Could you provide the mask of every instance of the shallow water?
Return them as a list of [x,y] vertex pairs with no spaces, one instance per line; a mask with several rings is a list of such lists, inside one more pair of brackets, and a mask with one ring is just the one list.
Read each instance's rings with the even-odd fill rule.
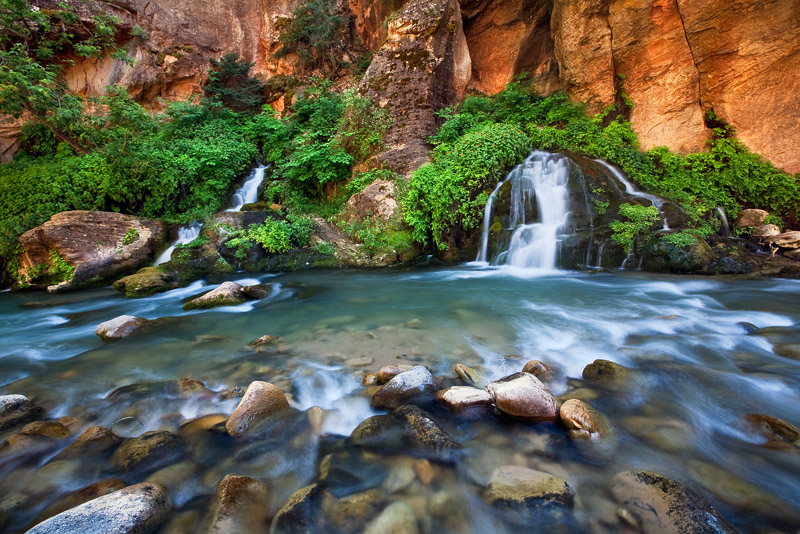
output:
[[[234,472],[259,478],[273,489],[276,510],[292,492],[316,479],[319,459],[365,418],[375,414],[360,383],[363,375],[389,363],[423,364],[449,384],[456,384],[455,362],[482,368],[491,379],[518,372],[528,359],[542,359],[558,371],[549,385],[558,396],[580,388],[585,399],[607,416],[615,437],[605,446],[578,446],[556,425],[534,425],[488,416],[477,419],[457,418],[431,406],[434,417],[463,448],[454,464],[433,461],[434,481],[425,486],[412,475],[416,460],[398,451],[357,452],[354,471],[371,466],[363,488],[377,486],[388,501],[404,500],[413,506],[422,532],[513,532],[502,512],[491,510],[480,498],[493,469],[505,465],[523,465],[564,477],[576,493],[574,521],[576,530],[624,531],[606,487],[615,472],[643,468],[675,478],[706,496],[735,525],[747,532],[775,520],[774,509],[793,517],[800,514],[800,456],[797,448],[766,449],[760,439],[737,428],[736,423],[745,413],[764,413],[800,426],[800,362],[775,355],[773,341],[800,342],[800,282],[782,280],[753,281],[644,275],[640,273],[585,274],[489,267],[473,264],[456,268],[423,270],[302,272],[280,275],[238,275],[233,281],[268,284],[271,295],[263,301],[214,310],[183,312],[183,301],[215,286],[204,282],[144,299],[131,300],[108,288],[57,294],[0,293],[0,383],[3,394],[22,393],[46,407],[48,417],[75,416],[84,423],[110,426],[123,417],[134,417],[137,431],[177,428],[181,421],[204,414],[233,412],[238,400],[219,401],[216,396],[182,396],[167,388],[152,387],[145,396],[107,395],[120,386],[197,378],[217,392],[258,379],[272,382],[291,395],[292,405],[302,411],[318,405],[325,413],[321,436],[299,424],[267,444],[214,444],[212,453],[189,453],[196,483],[182,485],[172,498],[178,508],[202,510],[223,474]],[[148,473],[118,473],[93,467],[67,475],[44,498],[13,508],[12,525],[18,529],[61,494],[107,476],[122,476],[128,484],[148,479]],[[36,472],[58,449],[21,465],[1,462],[0,508],[31,489]],[[162,325],[107,346],[93,334],[96,324],[125,313],[163,321]],[[637,369],[625,385],[608,389],[581,381],[582,368],[600,357]],[[444,519],[431,511],[429,502],[447,494],[460,511]],[[264,334],[279,336],[281,341],[260,353],[246,345]],[[770,336],[749,335],[744,322],[763,327],[784,327]],[[368,366],[354,367],[363,356],[375,360]]]

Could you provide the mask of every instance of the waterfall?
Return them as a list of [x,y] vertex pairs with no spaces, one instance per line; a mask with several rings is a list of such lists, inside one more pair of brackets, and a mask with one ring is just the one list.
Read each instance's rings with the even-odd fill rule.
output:
[[625,175],[617,169],[601,159],[595,159],[594,161],[600,164],[610,171],[618,181],[622,183],[625,187],[625,192],[629,195],[634,197],[643,198],[651,202],[651,204],[657,208],[663,224],[662,229],[666,231],[670,229],[662,210],[663,203],[663,199],[653,195],[639,191]]
[[492,264],[552,270],[556,268],[557,255],[560,241],[559,235],[563,230],[569,217],[568,200],[569,159],[561,155],[535,151],[521,164],[514,168],[489,197],[484,214],[484,224],[480,250],[477,261],[488,262],[488,241],[496,197],[506,184],[510,184],[510,208],[507,222],[503,226],[504,231],[510,231],[511,235],[508,248],[491,259]]
[[240,211],[245,204],[257,202],[258,189],[263,181],[265,172],[267,166],[260,165],[255,168],[250,176],[238,190],[234,194],[232,198],[232,207],[225,211],[234,212]]
[[724,210],[721,206],[717,206],[716,211],[720,217],[722,228],[723,233],[721,234],[725,237],[731,237],[731,232],[729,223]]
[[203,225],[199,222],[195,222],[188,226],[181,226],[178,230],[178,238],[155,260],[154,265],[159,265],[170,260],[173,252],[178,245],[189,243],[197,238]]

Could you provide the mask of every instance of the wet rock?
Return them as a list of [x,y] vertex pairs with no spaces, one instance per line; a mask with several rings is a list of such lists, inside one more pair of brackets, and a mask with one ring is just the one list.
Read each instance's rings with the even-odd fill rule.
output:
[[99,481],[85,487],[60,499],[43,510],[32,522],[31,526],[38,524],[47,519],[92,500],[119,490],[127,486],[121,479],[111,478]]
[[769,237],[768,242],[782,249],[796,249],[800,248],[800,231],[791,231],[789,232],[785,232],[778,235]]
[[31,401],[26,397],[22,395],[4,395],[0,397],[0,430],[2,430],[31,421],[41,416],[45,412],[42,408]]
[[323,505],[329,525],[341,532],[353,532],[358,531],[379,512],[383,503],[383,497],[380,491],[372,489],[367,491],[348,496],[334,501],[328,505]]
[[736,532],[703,497],[675,481],[661,475],[644,471],[632,471],[617,474],[612,481],[611,491],[616,501],[636,518],[644,534],[659,534],[698,533],[719,534]]
[[452,493],[445,491],[439,491],[432,496],[429,502],[429,509],[432,516],[442,519],[458,514],[460,509],[459,501]]
[[751,234],[754,238],[755,237],[761,238],[775,236],[781,234],[781,230],[777,225],[771,224],[759,225]]
[[163,468],[148,476],[147,481],[164,486],[168,492],[174,505],[179,508],[189,499],[196,496],[198,491],[198,484],[197,480],[198,466],[194,463],[190,461],[182,461]]
[[96,327],[95,334],[107,343],[111,343],[127,337],[150,322],[148,319],[129,315],[123,315],[100,324]]
[[776,445],[790,443],[796,443],[800,438],[800,430],[789,423],[781,419],[762,414],[751,414],[744,415],[738,424],[739,428],[751,435],[757,436],[763,439],[766,445]]
[[394,410],[394,416],[404,422],[405,431],[407,436],[413,444],[425,451],[433,452],[440,459],[446,460],[452,458],[459,445],[433,420],[429,414],[413,405],[406,405]]
[[280,336],[268,335],[263,335],[256,340],[248,344],[248,346],[253,347],[257,347],[271,345],[276,344],[280,340]]
[[558,401],[544,384],[536,377],[528,373],[520,372],[491,383],[485,388],[493,398],[495,406],[504,413],[520,419],[533,422],[546,421],[555,421],[558,417]]
[[350,359],[345,361],[345,365],[352,367],[365,367],[374,364],[374,358],[370,357],[361,357],[357,358]]
[[525,365],[521,371],[531,374],[535,376],[541,380],[545,380],[551,376],[552,372],[549,366],[543,362],[539,360],[529,360]]
[[609,360],[598,359],[586,366],[583,371],[582,375],[584,379],[591,382],[607,384],[626,380],[629,375],[630,369]]
[[61,439],[68,437],[70,434],[70,430],[65,426],[57,422],[47,421],[35,421],[24,426],[20,432],[20,434],[36,435],[46,436]]
[[488,486],[483,494],[484,500],[496,507],[502,509],[506,520],[516,524],[527,524],[535,517],[542,521],[557,521],[563,518],[565,511],[573,506],[573,491],[564,479],[547,473],[520,466],[513,465],[500,467],[493,472]]
[[430,462],[426,459],[422,459],[415,463],[415,470],[417,477],[424,486],[429,486],[434,479],[436,475]]
[[224,391],[219,395],[220,400],[224,401],[232,399],[239,398],[243,397],[245,393],[245,389],[241,387],[237,386]]
[[185,421],[180,425],[179,434],[182,435],[189,435],[208,432],[213,427],[227,420],[227,416],[223,414],[210,414]]
[[438,401],[452,411],[457,412],[470,411],[476,411],[480,412],[484,411],[490,407],[493,401],[492,396],[484,390],[468,386],[454,386],[437,392],[436,397]]
[[462,364],[456,364],[454,368],[455,372],[464,383],[465,385],[480,388],[484,387],[488,381],[488,379],[484,373]]
[[211,511],[209,523],[208,534],[225,534],[230,533],[253,534],[265,532],[269,524],[270,517],[269,510],[271,495],[269,488],[261,482],[250,477],[228,474],[218,485]]
[[259,285],[253,285],[251,286],[246,286],[242,287],[241,291],[244,296],[249,300],[261,300],[267,297],[269,294],[264,288]]
[[131,416],[127,416],[115,421],[111,426],[111,430],[114,435],[119,438],[135,438],[142,434],[144,430],[144,424],[137,418]]
[[767,211],[759,209],[745,209],[740,211],[735,222],[736,226],[742,228],[762,226],[769,215]]
[[87,532],[112,532],[120,534],[148,533],[153,530],[166,519],[171,509],[171,505],[166,489],[159,485],[143,482],[97,498],[61,513],[35,526],[26,534],[57,534]]
[[58,456],[59,459],[84,458],[101,454],[117,444],[117,440],[111,430],[107,428],[99,426],[91,426],[84,431],[76,440],[62,451]]
[[403,372],[401,368],[397,366],[384,366],[378,371],[377,376],[378,383],[385,384],[395,377]]
[[183,396],[199,393],[212,393],[201,380],[189,378],[183,378],[178,381],[178,390]]
[[379,380],[378,375],[371,373],[367,373],[362,379],[362,386],[372,386],[380,384]]
[[570,436],[574,439],[596,439],[604,437],[608,434],[608,427],[602,415],[585,402],[576,399],[572,399],[565,402],[559,410],[559,414],[563,423],[569,430]]
[[415,366],[411,370],[398,374],[372,396],[372,405],[378,407],[395,408],[404,404],[425,399],[431,397],[439,388],[430,372],[424,366]]
[[122,444],[112,455],[112,460],[115,465],[125,470],[129,470],[140,467],[150,470],[177,461],[183,453],[182,444],[180,438],[168,431],[149,431],[138,437]]
[[240,438],[248,434],[263,421],[270,416],[289,408],[288,402],[284,394],[275,386],[267,382],[255,381],[250,384],[236,409],[226,423],[226,428],[231,437]]
[[796,360],[800,360],[800,343],[778,343],[774,345],[773,350],[776,354],[782,357],[791,359]]
[[157,293],[174,289],[180,286],[180,278],[175,272],[168,269],[163,266],[152,266],[141,269],[137,272],[119,279],[112,284],[113,289],[122,292],[127,298],[138,298],[150,296]]
[[397,534],[419,534],[419,529],[416,516],[412,507],[407,502],[399,501],[391,504],[384,509],[373,521],[368,524],[364,530],[364,534],[384,534],[388,533]]
[[184,304],[183,309],[187,311],[197,309],[207,309],[222,306],[232,306],[240,304],[248,300],[259,300],[264,298],[268,295],[265,291],[255,286],[244,287],[237,283],[228,281],[223,283],[219,286],[211,291]]
[[39,435],[23,434],[15,434],[8,437],[0,446],[0,462],[13,458],[16,461],[22,461],[41,456],[54,449],[58,446],[58,441],[51,437]]
[[404,434],[397,420],[392,415],[377,415],[368,418],[360,423],[352,432],[349,438],[350,443],[369,446],[393,444],[400,445],[400,439]]
[[7,526],[8,522],[8,518],[5,512],[1,509],[0,510],[0,529],[3,529]]
[[312,506],[312,501],[316,494],[318,488],[317,484],[313,484],[300,489],[292,494],[287,501],[276,514],[273,519],[271,527],[270,534],[296,534],[306,532],[313,527]]
[[319,481],[323,482],[328,491],[333,495],[340,498],[377,487],[386,479],[388,472],[378,456],[370,453],[351,451],[343,451],[330,454],[324,457],[320,463],[319,472]]

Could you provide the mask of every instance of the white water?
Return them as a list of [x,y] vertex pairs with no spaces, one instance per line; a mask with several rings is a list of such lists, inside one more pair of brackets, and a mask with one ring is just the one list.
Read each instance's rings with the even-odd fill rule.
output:
[[159,265],[165,263],[170,260],[173,252],[178,245],[190,243],[198,237],[203,224],[199,222],[195,222],[188,226],[181,226],[178,230],[178,238],[155,260],[154,265]]
[[258,165],[253,171],[250,177],[244,183],[234,194],[232,198],[232,207],[225,211],[234,212],[240,211],[245,204],[257,202],[258,189],[264,180],[265,171],[267,167],[263,165]]
[[717,205],[716,211],[720,217],[722,225],[723,237],[730,237],[731,235],[730,226],[725,212],[723,208]]
[[662,208],[664,200],[657,196],[639,191],[633,184],[624,174],[614,167],[601,159],[595,159],[594,161],[600,164],[610,171],[618,181],[622,183],[625,187],[625,190],[628,195],[640,198],[643,198],[651,202],[651,204],[657,208],[663,224],[662,229],[666,231],[671,230],[663,213]]
[[[560,155],[534,151],[525,161],[510,172],[505,181],[498,186],[488,200],[484,216],[484,225],[480,251],[477,261],[488,262],[488,240],[495,196],[505,182],[511,182],[511,208],[509,229],[514,229],[511,238],[509,248],[491,261],[495,264],[502,264],[517,267],[550,270],[555,270],[559,242],[559,235],[563,230],[569,217],[568,200],[569,159]],[[539,217],[537,221],[532,221],[527,209],[535,199]]]

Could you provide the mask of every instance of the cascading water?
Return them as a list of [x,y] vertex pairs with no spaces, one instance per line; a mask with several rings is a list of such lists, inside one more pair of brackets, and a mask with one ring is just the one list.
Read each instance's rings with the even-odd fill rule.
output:
[[165,263],[170,260],[173,252],[178,245],[190,243],[197,238],[203,225],[199,222],[195,222],[188,226],[181,226],[178,230],[178,238],[155,260],[154,265],[159,265]]
[[725,237],[730,237],[731,233],[730,226],[726,214],[724,210],[721,206],[717,206],[715,211],[716,211],[720,218],[721,224],[722,235]]
[[[480,251],[477,261],[488,262],[489,237],[496,197],[506,184],[510,184],[510,211],[505,229],[512,232],[507,250],[499,253],[491,260],[491,264],[551,270],[555,269],[560,240],[559,235],[566,225],[569,215],[568,181],[570,160],[564,156],[534,150],[522,164],[514,168],[488,199],[484,215],[484,225]],[[534,213],[538,215],[538,220],[534,220]]]
[[240,211],[245,204],[257,202],[258,187],[262,184],[267,166],[260,165],[253,170],[250,177],[244,183],[234,194],[232,198],[232,207],[225,211],[234,212]]
[[594,161],[600,164],[611,172],[617,180],[625,186],[625,192],[629,195],[634,197],[643,198],[650,201],[652,205],[658,209],[663,224],[662,229],[666,231],[670,230],[667,220],[663,212],[662,208],[664,200],[654,195],[639,191],[627,177],[617,169],[601,159],[595,159]]

